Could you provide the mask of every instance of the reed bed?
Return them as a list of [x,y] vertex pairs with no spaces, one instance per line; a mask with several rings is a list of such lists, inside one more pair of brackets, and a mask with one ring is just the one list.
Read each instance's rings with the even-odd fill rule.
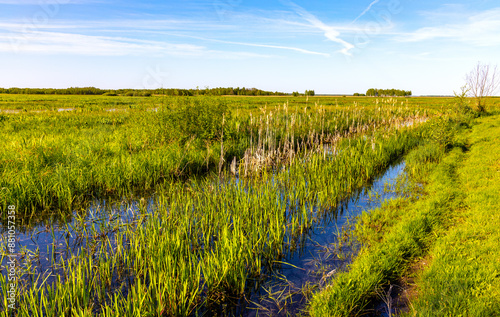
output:
[[[336,144],[343,139],[410,122],[425,120],[434,110],[425,107],[413,106],[406,101],[394,99],[368,99],[363,103],[355,102],[348,107],[337,103],[323,106],[312,102],[291,104],[286,102],[272,105],[260,104],[256,106],[229,98],[158,98],[138,100],[127,98],[110,105],[111,100],[76,99],[65,106],[75,111],[22,112],[18,114],[2,115],[0,134],[5,142],[0,152],[0,204],[4,210],[9,204],[15,204],[21,213],[37,217],[40,213],[67,214],[96,197],[140,197],[154,191],[165,182],[210,174],[232,166],[234,172],[243,177],[258,174],[264,169],[278,169],[289,164],[297,154],[306,155],[322,152],[325,158],[329,151],[336,151]],[[110,112],[108,107],[126,110]]]
[[[20,274],[24,281],[19,299],[18,316],[78,315],[83,316],[130,316],[135,315],[184,316],[194,314],[232,314],[229,303],[240,302],[297,244],[297,240],[323,216],[334,211],[340,201],[359,188],[408,150],[419,144],[427,129],[420,122],[426,119],[416,111],[390,101],[383,107],[375,107],[368,116],[366,111],[339,109],[327,111],[318,106],[316,110],[291,111],[283,104],[270,113],[264,108],[260,116],[249,115],[246,119],[228,120],[224,133],[214,144],[214,149],[224,148],[222,159],[228,161],[235,148],[251,149],[247,156],[242,150],[234,165],[241,178],[232,178],[229,171],[218,176],[180,182],[174,178],[166,178],[156,187],[157,205],[137,219],[128,223],[118,219],[112,223],[113,234],[104,234],[94,226],[89,228],[88,241],[78,252],[53,264],[57,274],[51,282],[45,282],[45,274],[28,280],[26,276],[34,275],[34,268],[26,265]],[[90,169],[80,173],[84,189],[118,187],[137,183],[144,187],[145,180],[134,177],[149,177],[153,187],[157,164],[173,153],[189,156],[184,147],[170,152],[157,149],[161,155],[151,151],[127,151],[123,144],[110,143],[118,148],[104,163],[96,159]],[[68,168],[65,178],[47,178],[39,183],[42,189],[60,186],[60,192],[74,188],[51,180],[73,180],[75,170]],[[272,160],[253,168],[248,160],[260,151]],[[47,190],[48,196],[40,195],[41,202],[53,196],[54,201],[74,200],[74,193],[58,196]],[[146,125],[152,117],[162,122],[173,108],[143,118],[142,124]],[[97,177],[97,166],[105,172],[101,183],[88,180]],[[199,140],[184,136],[194,151]],[[281,162],[275,162],[276,153],[288,156]],[[177,147],[177,143],[165,142],[168,147]],[[3,275],[0,280],[3,289],[6,282]],[[333,145],[325,153],[325,144]],[[124,124],[135,126],[124,118]],[[32,201],[39,197],[27,195]],[[53,201],[46,201],[49,207]],[[237,138],[241,134],[247,138]]]

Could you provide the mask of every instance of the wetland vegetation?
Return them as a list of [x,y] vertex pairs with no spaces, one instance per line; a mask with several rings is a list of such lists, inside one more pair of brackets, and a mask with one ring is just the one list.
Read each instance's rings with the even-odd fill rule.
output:
[[[475,219],[491,225],[484,233],[491,259],[481,251],[463,257],[491,261],[498,253],[493,242],[494,220],[495,189],[480,182],[480,175],[494,179],[499,158],[493,152],[483,159],[480,153],[498,143],[498,100],[490,98],[490,111],[478,113],[467,107],[465,98],[291,97],[138,96],[0,95],[0,134],[4,144],[0,153],[0,202],[2,210],[2,268],[8,270],[8,206],[16,207],[16,231],[26,239],[16,241],[16,310],[9,310],[8,274],[1,274],[2,310],[21,316],[143,316],[234,315],[251,314],[245,310],[261,287],[296,252],[312,230],[329,218],[335,223],[344,202],[407,154],[404,180],[399,189],[401,196],[372,212],[363,214],[345,234],[345,240],[362,246],[351,264],[321,273],[321,283],[302,290],[308,300],[301,313],[317,316],[366,314],[377,301],[377,295],[407,275],[410,267],[421,259],[434,259],[428,269],[416,273],[419,289],[418,296],[410,297],[407,312],[422,311],[444,299],[438,289],[455,277],[457,291],[450,291],[446,315],[463,309],[473,315],[499,308],[494,290],[499,277],[496,265],[480,269],[472,262],[468,266],[447,257],[448,240],[474,233]],[[340,249],[330,255],[339,258],[345,256]],[[473,282],[453,272],[474,276]],[[458,244],[451,254],[464,251]],[[465,305],[462,298],[472,296]]]

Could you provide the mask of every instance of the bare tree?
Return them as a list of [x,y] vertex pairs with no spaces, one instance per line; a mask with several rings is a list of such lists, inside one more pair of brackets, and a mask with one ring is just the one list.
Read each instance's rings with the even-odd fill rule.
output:
[[466,75],[466,85],[470,96],[475,98],[476,102],[477,110],[481,112],[485,112],[485,105],[484,98],[493,95],[498,89],[500,85],[500,76],[497,70],[497,65],[494,66],[483,64],[479,62],[475,67],[470,73]]

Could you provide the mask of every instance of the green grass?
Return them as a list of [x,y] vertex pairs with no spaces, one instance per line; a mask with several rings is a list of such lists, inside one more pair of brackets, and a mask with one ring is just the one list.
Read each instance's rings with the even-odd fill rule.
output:
[[[7,100],[1,107],[13,101],[41,100],[76,109],[71,112],[48,111],[39,113],[31,111],[36,106],[26,106],[30,111],[14,114],[2,114],[0,136],[4,142],[0,152],[0,204],[4,210],[8,204],[16,204],[20,213],[36,215],[53,209],[70,211],[83,205],[94,197],[142,195],[153,190],[166,181],[216,173],[222,161],[225,167],[235,158],[238,163],[244,162],[247,169],[277,168],[288,162],[295,153],[322,149],[322,144],[338,142],[339,138],[404,123],[408,119],[424,118],[430,107],[410,107],[402,100],[364,98],[362,104],[356,102],[341,106],[337,103],[327,106],[308,101],[304,107],[301,101],[290,105],[285,99],[263,98],[250,99],[205,97],[161,98],[116,97],[116,105],[112,105],[112,97],[52,96],[20,96],[5,96]],[[110,106],[122,111],[105,111]],[[147,110],[158,107],[158,112]],[[222,113],[226,120],[222,126]],[[223,149],[221,161],[221,145]]]
[[454,153],[450,163],[446,160],[439,165],[442,170],[435,176],[439,183],[432,183],[432,191],[440,194],[435,197],[415,201],[400,199],[385,205],[380,209],[369,214],[365,213],[357,225],[357,234],[364,247],[346,272],[339,273],[329,286],[316,295],[311,302],[310,313],[314,316],[343,316],[360,315],[377,296],[377,292],[386,285],[393,284],[404,272],[408,264],[417,257],[424,255],[428,247],[430,234],[441,227],[448,204],[454,201],[453,193],[441,192],[441,188],[451,184],[453,178],[454,164],[461,154]]
[[423,257],[431,261],[430,267],[420,272],[417,281],[417,297],[411,300],[409,316],[496,316],[499,311],[499,299],[498,286],[500,282],[499,268],[500,248],[498,244],[500,232],[497,213],[499,186],[498,177],[500,124],[497,116],[479,119],[473,126],[471,135],[466,125],[458,129],[448,141],[441,138],[433,139],[441,143],[428,143],[413,150],[407,157],[407,172],[414,179],[425,184],[424,189],[414,188],[419,197],[400,198],[386,204],[381,208],[364,214],[358,221],[353,235],[362,243],[363,247],[358,256],[346,271],[337,274],[330,284],[313,297],[309,309],[311,316],[352,316],[363,315],[373,303],[380,300],[380,290],[389,285],[397,284],[402,276],[413,273],[409,271],[414,262]]
[[[353,270],[339,276],[339,283],[328,287],[326,306],[314,298],[311,313],[316,314],[355,314],[368,304],[375,286],[385,284],[404,272],[404,266],[429,247],[429,233],[445,228],[444,215],[446,208],[463,200],[460,195],[446,190],[459,181],[456,174],[465,146],[455,146],[463,141],[448,136],[452,123],[441,118],[419,124],[430,115],[442,114],[440,107],[452,101],[436,98],[437,104],[418,105],[435,99],[355,98],[260,98],[124,98],[114,112],[105,111],[113,97],[64,97],[43,96],[43,102],[67,103],[65,108],[83,100],[87,103],[72,112],[56,112],[46,104],[47,112],[32,112],[38,106],[28,105],[23,113],[2,115],[0,135],[6,140],[0,154],[0,200],[4,207],[16,203],[20,217],[30,218],[25,227],[33,226],[47,214],[62,218],[94,197],[130,196],[138,197],[155,191],[156,201],[149,211],[144,210],[130,223],[110,217],[108,222],[77,223],[73,232],[86,242],[81,250],[51,264],[61,273],[51,284],[45,281],[46,275],[35,275],[33,262],[22,262],[18,316],[68,315],[101,316],[165,315],[180,316],[209,311],[243,297],[295,247],[301,236],[336,207],[339,201],[348,197],[411,149],[418,147],[417,154],[410,154],[408,166],[416,176],[431,172],[432,168],[420,168],[427,164],[438,164],[432,177],[428,177],[429,191],[440,194],[410,203],[401,199],[394,203],[398,208],[385,208],[387,215],[365,215],[361,223],[376,223],[376,233],[358,229],[359,237],[365,235],[368,248],[352,266]],[[235,157],[238,182],[229,173],[229,163]],[[436,145],[423,145],[428,138],[440,142]],[[391,211],[408,209],[412,212],[398,214]],[[221,149],[224,169],[219,172]],[[450,155],[444,156],[444,151],[454,146]],[[5,278],[2,274],[0,284],[5,290]],[[408,121],[417,124],[406,128]],[[389,235],[380,234],[387,228]]]
[[500,312],[500,237],[500,217],[498,213],[500,206],[499,194],[500,190],[500,118],[496,116],[480,119],[469,136],[470,151],[465,155],[463,166],[458,170],[457,177],[461,186],[456,190],[464,197],[462,206],[453,209],[449,215],[452,219],[450,229],[437,239],[429,254],[431,261],[429,268],[422,272],[417,280],[418,296],[412,303],[415,313],[419,316],[498,316]]
[[[189,183],[171,181],[158,188],[158,204],[143,219],[129,225],[120,223],[110,224],[113,228],[123,228],[114,238],[91,233],[89,246],[66,261],[54,264],[65,273],[52,285],[40,282],[24,284],[19,300],[20,316],[39,316],[47,312],[58,315],[71,314],[112,316],[119,315],[167,315],[184,316],[192,312],[226,303],[230,299],[240,298],[291,249],[295,248],[297,238],[322,217],[322,213],[334,209],[339,201],[364,185],[397,158],[421,142],[424,126],[407,128],[394,125],[380,131],[340,140],[336,145],[338,153],[334,156],[307,150],[304,154],[295,156],[287,167],[274,172],[264,169],[259,176],[241,179],[237,184],[229,178],[219,179],[209,178]],[[125,284],[123,289],[116,284]]]

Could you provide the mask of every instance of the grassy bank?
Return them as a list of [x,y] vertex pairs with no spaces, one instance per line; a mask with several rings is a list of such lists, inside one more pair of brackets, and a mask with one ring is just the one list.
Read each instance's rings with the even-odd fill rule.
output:
[[500,128],[497,116],[480,119],[474,124],[471,133],[466,124],[456,126],[451,130],[434,133],[431,137],[434,141],[415,149],[407,158],[407,172],[413,179],[424,183],[423,189],[414,188],[414,195],[392,201],[379,209],[363,215],[357,224],[354,235],[363,245],[361,252],[347,271],[338,274],[325,289],[315,295],[309,307],[312,316],[344,316],[361,315],[369,310],[389,285],[398,284],[402,277],[412,274],[416,263],[424,259],[432,264],[426,269],[419,271],[416,288],[410,302],[408,314],[422,316],[448,315],[453,316],[493,316],[498,313],[498,294],[500,249],[498,245],[498,216],[495,212],[498,208],[498,160],[499,154],[498,148]]
[[470,151],[465,154],[463,166],[457,170],[457,180],[460,185],[456,193],[462,197],[461,205],[449,211],[450,228],[437,239],[430,251],[428,257],[430,261],[429,267],[418,274],[417,280],[418,296],[411,301],[411,315],[426,316],[500,316],[500,216],[498,212],[500,208],[500,116],[481,118],[468,136]]

